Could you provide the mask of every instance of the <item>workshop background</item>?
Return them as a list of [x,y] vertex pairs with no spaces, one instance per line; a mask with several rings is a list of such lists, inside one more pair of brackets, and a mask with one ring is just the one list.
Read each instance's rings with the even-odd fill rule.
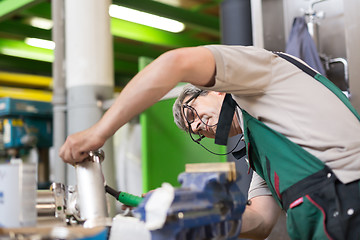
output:
[[[352,104],[360,111],[360,52],[358,45],[360,38],[360,18],[357,13],[360,3],[356,0],[245,0],[113,0],[109,9],[110,18],[98,15],[96,0],[0,0],[0,163],[5,164],[14,159],[36,164],[37,188],[46,189],[54,182],[70,185],[76,185],[76,174],[73,167],[62,162],[57,153],[67,135],[85,129],[95,123],[109,107],[119,92],[134,75],[162,53],[171,49],[209,44],[229,44],[252,45],[274,51],[285,52],[295,16],[304,16],[316,31],[312,35],[327,76],[350,97]],[[105,158],[103,170],[107,183],[116,188],[137,195],[158,187],[165,181],[179,187],[177,177],[185,168],[185,163],[235,161],[231,156],[214,156],[192,142],[186,134],[179,131],[173,122],[171,110],[180,85],[162,100],[124,126],[104,145]],[[169,24],[179,28],[163,30],[147,24],[156,22],[155,20],[146,20],[144,16],[133,19],[140,11],[178,21]],[[241,175],[240,188],[246,194],[251,175],[247,174],[246,163],[236,162],[237,168]],[[225,153],[238,141],[235,136],[226,148],[215,145],[209,139],[205,144],[216,152]],[[119,206],[111,206],[112,213],[119,211]],[[105,0],[101,7],[107,7]],[[134,10],[128,14],[124,11]],[[165,22],[163,18],[157,22]]]

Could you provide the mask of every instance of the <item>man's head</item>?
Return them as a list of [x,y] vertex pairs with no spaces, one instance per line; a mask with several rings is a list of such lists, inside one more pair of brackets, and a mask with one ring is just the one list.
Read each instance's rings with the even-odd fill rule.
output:
[[174,104],[173,109],[174,120],[176,124],[179,128],[188,132],[189,130],[189,126],[191,126],[191,132],[195,133],[199,133],[207,137],[214,138],[215,136],[216,128],[221,108],[222,102],[224,98],[225,94],[217,92],[211,91],[202,90],[190,84],[187,84]]
[[173,111],[174,121],[177,126],[182,130],[188,132],[188,127],[186,122],[182,113],[182,108],[185,101],[184,100],[185,98],[189,98],[197,94],[205,96],[209,93],[205,90],[202,90],[190,84],[188,84],[184,86],[184,87],[178,98],[176,100],[173,106]]
[[[177,126],[184,131],[189,132],[189,125],[191,128],[190,133],[200,134],[206,137],[215,138],[215,134],[223,100],[226,94],[213,91],[202,90],[190,84],[186,84],[173,106],[173,112],[174,120]],[[237,118],[235,113],[230,130],[229,136],[234,136],[242,133],[242,131]]]

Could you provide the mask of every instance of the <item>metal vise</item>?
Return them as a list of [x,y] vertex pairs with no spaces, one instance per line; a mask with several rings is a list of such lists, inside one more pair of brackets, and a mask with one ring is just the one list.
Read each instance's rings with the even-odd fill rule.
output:
[[[192,164],[186,166],[186,172],[180,174],[178,178],[182,186],[174,191],[174,198],[167,212],[166,220],[163,226],[159,229],[151,231],[151,240],[161,240],[204,239],[237,239],[241,229],[241,218],[246,206],[246,201],[236,183],[237,178],[234,163],[216,163],[215,165],[211,164]],[[134,214],[140,216],[140,220],[147,222],[147,205],[151,197],[150,193],[140,205],[134,210]]]

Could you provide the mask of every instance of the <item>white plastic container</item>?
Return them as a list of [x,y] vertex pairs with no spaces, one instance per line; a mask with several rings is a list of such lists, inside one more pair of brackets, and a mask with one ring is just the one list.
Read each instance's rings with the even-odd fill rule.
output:
[[11,228],[35,226],[37,221],[36,204],[37,187],[36,184],[36,164],[24,163],[20,160],[18,161],[13,161],[8,164],[0,164],[0,227]]

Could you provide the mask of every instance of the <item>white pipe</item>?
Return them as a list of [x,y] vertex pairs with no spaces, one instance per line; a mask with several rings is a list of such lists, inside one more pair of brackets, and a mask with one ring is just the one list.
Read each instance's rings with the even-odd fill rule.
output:
[[67,88],[78,86],[87,86],[96,85],[113,87],[114,83],[113,78],[112,40],[110,30],[110,21],[109,10],[110,0],[66,0],[66,53],[67,65],[66,63],[67,79],[66,84]]
[[[102,116],[104,112],[98,104],[99,100],[111,99],[113,96],[113,89],[114,85],[113,74],[112,36],[110,32],[110,17],[108,12],[110,4],[110,0],[65,0],[66,60],[66,71],[67,105],[68,110],[67,119],[68,134],[72,134],[88,128],[97,122]],[[115,186],[112,146],[112,140],[110,138],[102,148],[107,156],[107,159],[102,166],[107,183],[112,186]],[[75,179],[83,179],[82,175],[87,176],[97,168],[95,163],[90,163],[87,162],[78,164],[76,174],[72,166],[68,165],[67,183],[71,185],[75,185]],[[80,210],[84,212],[92,212],[92,208],[101,209],[105,207],[97,204],[92,198],[91,193],[82,189],[77,189],[84,195],[79,197],[83,199],[89,198],[94,203],[87,203],[81,202]],[[78,188],[92,188],[92,183],[98,185],[103,184],[103,179],[98,179],[94,178],[86,183],[78,183]],[[105,194],[101,193],[96,197],[100,199],[105,198]],[[113,215],[115,207],[113,202],[110,208]],[[99,200],[101,204],[104,202]],[[91,218],[95,217],[91,214]]]

